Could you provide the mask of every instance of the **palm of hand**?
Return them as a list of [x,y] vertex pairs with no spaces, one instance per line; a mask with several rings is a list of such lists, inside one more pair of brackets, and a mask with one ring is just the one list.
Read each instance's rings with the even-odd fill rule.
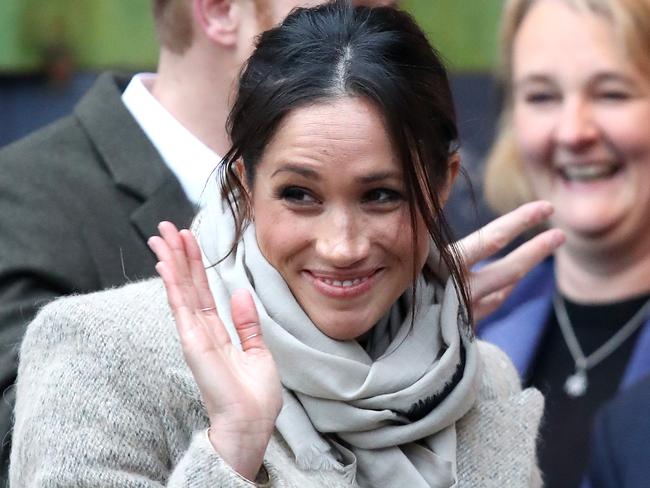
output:
[[271,353],[265,348],[252,348],[242,351],[231,342],[205,351],[200,361],[206,365],[208,377],[202,379],[203,386],[201,390],[211,423],[211,435],[220,432],[240,432],[246,435],[253,435],[257,433],[271,434],[282,403],[280,379]]
[[254,478],[260,465],[282,404],[281,383],[273,358],[263,341],[259,320],[252,297],[247,291],[238,290],[231,296],[231,314],[242,348],[233,344],[219,316],[208,283],[199,248],[192,234],[188,230],[178,231],[170,222],[162,222],[159,227],[162,236],[149,239],[149,245],[159,259],[156,269],[163,280],[168,300],[174,316],[186,362],[190,368],[200,390],[210,421],[209,439],[221,457],[237,471],[250,479]]

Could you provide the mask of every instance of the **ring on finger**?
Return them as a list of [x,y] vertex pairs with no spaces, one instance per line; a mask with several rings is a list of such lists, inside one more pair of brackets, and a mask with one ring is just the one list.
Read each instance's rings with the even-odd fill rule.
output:
[[201,308],[200,311],[203,312],[216,311],[216,307],[208,307],[204,308]]
[[251,334],[245,337],[241,342],[243,343],[249,340],[255,338],[253,337],[261,336],[262,334],[261,332],[257,332],[252,334]]

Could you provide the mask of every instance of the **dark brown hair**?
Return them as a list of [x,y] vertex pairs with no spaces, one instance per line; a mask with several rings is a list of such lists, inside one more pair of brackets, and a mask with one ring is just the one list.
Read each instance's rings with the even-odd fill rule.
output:
[[[416,253],[417,209],[422,216],[429,234],[437,249],[439,262],[424,270],[426,277],[445,279],[435,274],[434,269],[445,269],[451,275],[467,314],[464,321],[471,323],[470,295],[461,254],[452,241],[451,232],[442,211],[440,197],[448,182],[450,158],[456,153],[458,134],[451,92],[446,71],[438,55],[409,14],[389,7],[373,8],[351,6],[349,2],[338,0],[314,8],[294,10],[281,25],[264,33],[241,75],[238,94],[227,123],[232,145],[220,166],[223,197],[229,202],[236,220],[236,242],[250,218],[250,203],[235,166],[243,160],[248,187],[252,188],[258,162],[282,120],[292,111],[302,106],[347,97],[361,97],[375,105],[381,114],[403,170],[413,232],[413,252]],[[421,270],[413,269],[414,280]]]

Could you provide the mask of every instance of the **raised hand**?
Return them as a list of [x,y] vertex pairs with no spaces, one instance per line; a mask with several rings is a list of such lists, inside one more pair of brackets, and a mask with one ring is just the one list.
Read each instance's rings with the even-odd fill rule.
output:
[[[520,279],[564,242],[564,233],[557,229],[550,229],[535,236],[502,258],[493,261],[476,271],[470,271],[470,284],[474,319],[478,321],[494,311],[506,298]],[[459,242],[467,265],[470,270],[475,264],[492,256],[508,245],[511,241],[524,232],[540,224],[552,214],[553,208],[549,202],[537,201],[523,205],[488,224]]]
[[178,231],[170,222],[162,222],[159,226],[161,237],[156,236],[149,239],[148,244],[159,260],[155,268],[165,284],[168,301],[174,316],[185,358],[199,387],[210,421],[209,437],[212,444],[223,460],[244,477],[253,481],[262,463],[264,454],[282,404],[280,379],[271,353],[264,344],[257,312],[252,298],[247,291],[238,290],[231,297],[231,316],[241,343],[242,350],[233,344],[219,316],[208,282],[198,245],[189,230]]

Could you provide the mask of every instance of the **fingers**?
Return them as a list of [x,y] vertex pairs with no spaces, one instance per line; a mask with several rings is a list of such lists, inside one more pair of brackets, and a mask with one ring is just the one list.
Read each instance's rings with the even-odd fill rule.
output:
[[165,263],[168,279],[164,280],[166,285],[169,284],[177,288],[179,296],[185,305],[193,309],[203,308],[199,306],[199,301],[193,286],[183,242],[179,233],[175,226],[169,222],[161,222],[158,227],[162,237],[155,236],[149,239],[148,243],[150,247],[155,253],[160,263]]
[[[504,257],[489,264],[477,271],[470,273],[470,285],[472,293],[472,312],[477,321],[494,311],[506,298],[520,279],[564,242],[564,235],[560,230],[551,229],[532,238]],[[545,201],[538,201],[526,204],[499,218],[462,240],[460,244],[467,267],[470,268],[479,261],[489,258],[513,241],[516,237],[540,224],[552,214],[553,209],[550,203]]]
[[460,241],[460,244],[467,267],[470,268],[475,264],[495,254],[506,246],[522,233],[535,227],[548,218],[553,213],[553,206],[547,201],[537,201],[523,205],[501,217],[496,219],[477,231]]
[[180,231],[180,235],[186,251],[189,270],[196,293],[200,308],[206,313],[211,314],[217,314],[217,311],[213,296],[210,289],[207,276],[203,262],[200,249],[193,234],[189,230],[185,229]]
[[[187,308],[190,313],[194,313],[195,307],[187,298],[185,291],[181,285],[181,281],[177,275],[177,270],[172,262],[162,258],[158,252],[160,261],[156,264],[155,269],[161,277],[165,286],[166,291],[169,304],[173,312],[182,307]],[[164,243],[159,242],[160,238],[153,238],[149,240],[151,248],[160,250]]]
[[[156,268],[165,285],[168,301],[174,315],[181,339],[184,340],[184,334],[197,328],[201,328],[208,341],[220,345],[230,342],[230,338],[219,318],[214,300],[210,291],[206,273],[202,262],[200,250],[191,232],[184,230],[179,232],[174,225],[168,222],[162,222],[159,226],[162,237],[155,236],[149,239],[148,243],[159,259]],[[199,335],[199,330],[193,332]]]
[[494,293],[505,288],[514,286],[524,275],[561,245],[564,241],[564,233],[557,229],[551,229],[540,234],[526,242],[504,257],[489,264],[477,271],[470,274],[470,285],[472,292],[473,301],[477,302]]
[[242,349],[246,352],[258,349],[266,349],[263,339],[259,319],[253,299],[249,292],[245,290],[235,290],[231,297],[231,303],[232,319],[241,342]]
[[494,292],[472,304],[473,306],[473,313],[474,323],[477,323],[497,309],[505,300],[513,290],[514,286],[510,286],[501,289],[501,290]]
[[160,222],[159,229],[162,237],[155,236],[149,239],[148,244],[158,257],[159,261],[166,264],[168,268],[168,282],[176,286],[183,297],[187,306],[197,309],[214,309],[214,304],[203,265],[200,250],[192,234],[187,230],[178,231],[174,225],[169,222]]

